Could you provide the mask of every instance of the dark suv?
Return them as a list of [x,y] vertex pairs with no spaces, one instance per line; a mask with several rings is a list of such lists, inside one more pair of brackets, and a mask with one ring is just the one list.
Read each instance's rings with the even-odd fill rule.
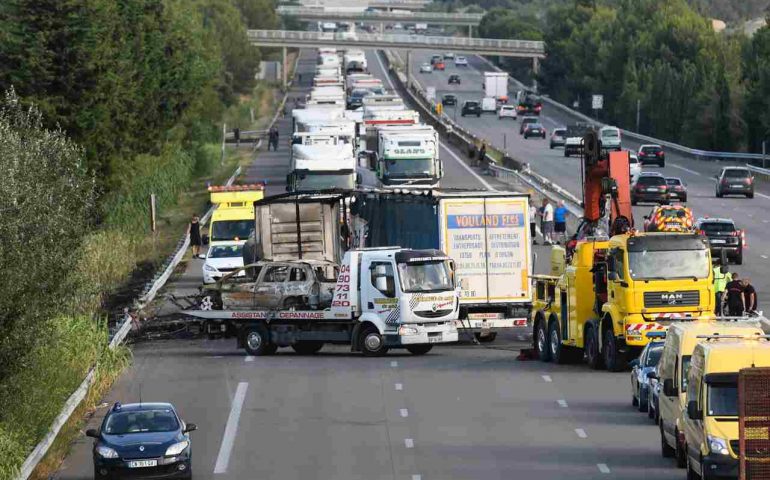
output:
[[716,197],[720,198],[726,195],[735,194],[744,195],[748,198],[754,198],[754,178],[752,174],[747,168],[739,167],[724,167],[717,177],[716,192]]
[[461,116],[472,115],[480,116],[482,112],[480,104],[478,101],[465,101],[462,106]]
[[457,102],[457,98],[455,95],[451,94],[444,94],[442,98],[442,104],[445,106],[456,106]]
[[631,201],[633,206],[640,202],[649,202],[661,204],[669,204],[668,187],[665,178],[659,174],[654,175],[642,173],[638,178],[631,192]]
[[744,231],[736,228],[733,220],[721,218],[702,218],[697,221],[695,227],[698,232],[708,238],[712,256],[715,259],[720,258],[724,252],[727,260],[733,260],[736,264],[741,265],[743,260],[743,249],[745,241],[745,236]]
[[448,80],[448,84],[461,84],[461,80],[460,76],[456,74],[453,74],[449,76]]
[[638,158],[642,165],[647,164],[657,164],[660,168],[665,167],[665,155],[663,149],[660,145],[642,145],[638,152]]

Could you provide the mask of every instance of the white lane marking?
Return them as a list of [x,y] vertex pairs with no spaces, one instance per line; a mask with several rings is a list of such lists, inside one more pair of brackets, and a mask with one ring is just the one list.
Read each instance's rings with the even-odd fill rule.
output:
[[238,425],[243,405],[249,385],[248,382],[240,382],[237,387],[235,394],[232,401],[231,408],[214,469],[214,474],[226,474],[235,439],[237,433]]
[[765,194],[759,193],[758,192],[754,194],[765,199],[770,199],[770,196],[769,196]]
[[766,259],[768,259],[768,256],[766,255],[761,255],[760,254],[761,258]]
[[475,177],[477,181],[483,185],[487,189],[491,191],[498,191],[494,188],[479,175],[450,149],[441,141],[441,146],[465,169]]
[[578,428],[574,430],[576,431],[575,432],[579,438],[587,438],[587,434],[584,429]]
[[408,409],[402,408],[404,409],[400,409],[400,413],[401,417],[405,418],[409,416]]
[[390,362],[390,366],[394,368],[398,367],[398,362],[394,360]]
[[551,376],[547,375],[542,375],[542,379],[547,383],[553,382]]
[[568,406],[567,401],[562,399],[563,400],[557,400],[557,404],[562,408],[567,408]]
[[677,164],[671,163],[669,161],[669,166],[692,174],[697,176],[701,176],[701,173],[698,172],[687,168]]
[[766,220],[763,220],[763,223],[769,223],[770,221]]
[[247,362],[253,362],[255,358],[254,356],[248,355],[250,356],[246,356],[244,361]]
[[208,358],[215,359],[219,359],[224,358],[223,356],[219,355],[214,355],[206,357]]
[[380,57],[379,51],[375,49],[374,53],[376,59],[391,89],[391,90],[395,91],[395,88],[392,82],[388,73],[388,71],[385,67]]
[[403,389],[403,384],[399,383],[396,383],[394,386],[396,391],[402,391]]
[[610,470],[607,464],[602,463],[598,463],[597,466],[600,472],[604,474],[609,474],[610,472]]
[[412,480],[422,480],[422,479],[421,475],[412,475]]
[[404,440],[405,446],[407,449],[411,449],[414,448],[414,443],[413,439],[409,438],[407,438]]

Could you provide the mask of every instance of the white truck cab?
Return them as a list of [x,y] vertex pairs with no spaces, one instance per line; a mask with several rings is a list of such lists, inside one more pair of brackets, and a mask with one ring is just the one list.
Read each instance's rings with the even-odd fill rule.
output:
[[[287,177],[287,191],[308,191],[338,188],[343,189],[351,189],[356,187],[356,161],[351,143],[339,142],[340,143],[292,144],[291,172]],[[332,136],[321,136],[332,142],[336,140]]]

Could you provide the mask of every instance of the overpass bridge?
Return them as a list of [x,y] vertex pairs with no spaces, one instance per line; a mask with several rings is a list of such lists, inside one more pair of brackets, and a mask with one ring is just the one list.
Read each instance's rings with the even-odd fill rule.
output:
[[355,11],[339,9],[290,6],[280,6],[277,10],[278,15],[291,16],[303,21],[324,21],[370,23],[383,24],[387,22],[400,23],[424,23],[434,25],[463,26],[473,27],[478,26],[484,14],[450,13],[434,12],[364,11]]

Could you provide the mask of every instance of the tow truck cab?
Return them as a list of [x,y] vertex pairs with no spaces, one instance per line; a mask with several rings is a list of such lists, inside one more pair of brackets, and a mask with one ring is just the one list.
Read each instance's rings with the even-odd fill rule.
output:
[[705,239],[695,234],[631,233],[603,239],[590,238],[578,243],[574,254],[560,276],[535,276],[536,299],[533,303],[534,346],[541,360],[565,361],[570,352],[563,347],[585,351],[588,363],[593,368],[604,366],[610,370],[619,370],[649,342],[646,332],[666,329],[665,322],[682,318],[710,319],[714,317],[714,295],[710,253]]

